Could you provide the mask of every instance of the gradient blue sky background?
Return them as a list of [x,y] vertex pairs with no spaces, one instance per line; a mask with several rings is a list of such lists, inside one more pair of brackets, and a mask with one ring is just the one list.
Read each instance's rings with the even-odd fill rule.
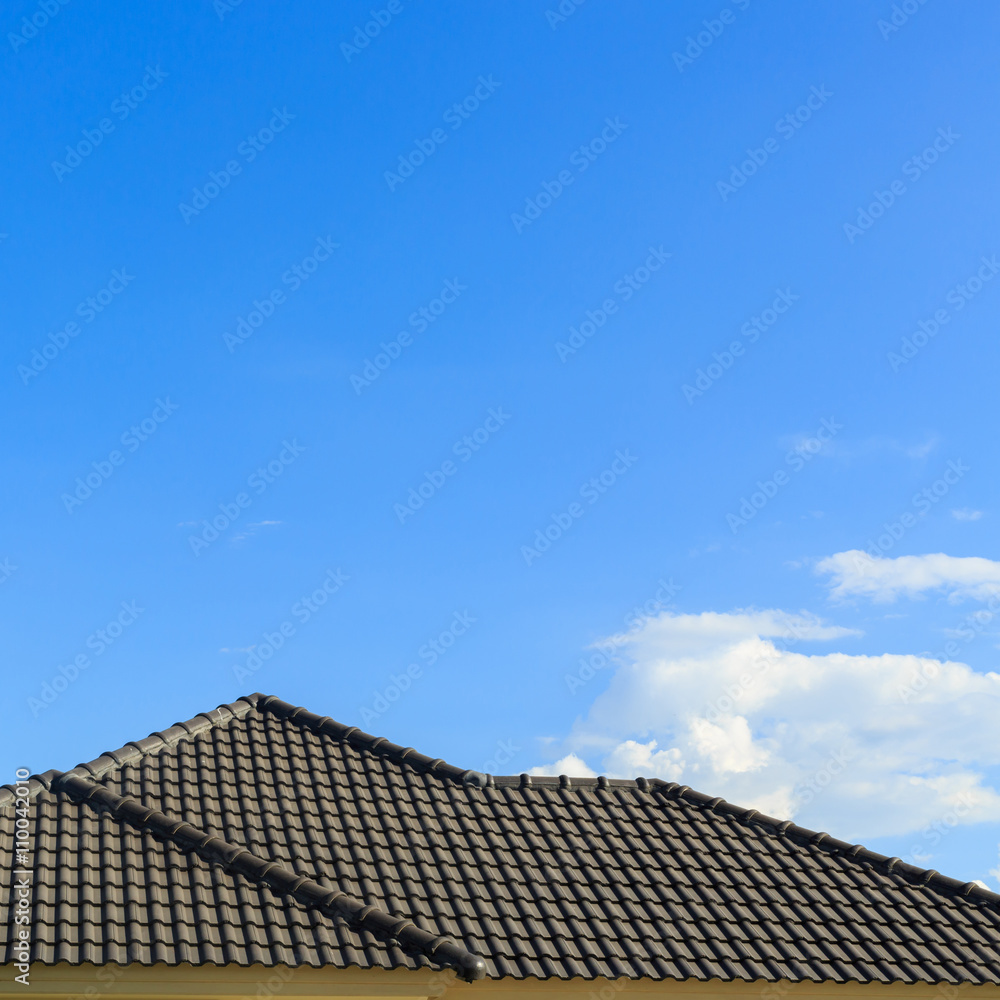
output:
[[[762,753],[800,770],[780,780],[796,788],[849,742],[853,761],[796,818],[995,888],[1000,825],[996,688],[997,634],[988,617],[955,659],[972,667],[947,687],[931,684],[920,715],[880,673],[889,658],[906,674],[1000,588],[996,548],[999,280],[966,299],[955,291],[998,252],[998,11],[989,3],[908,2],[906,19],[888,2],[583,3],[560,22],[557,2],[396,3],[397,12],[364,49],[346,50],[373,5],[177,2],[165,8],[69,0],[30,39],[20,35],[37,2],[5,7],[2,240],[6,565],[0,591],[5,640],[3,767],[62,768],[258,689],[466,766],[514,773],[574,756],[598,771],[624,741],[680,748],[658,771],[728,797],[775,802]],[[724,754],[688,724],[726,685],[712,652],[738,609],[754,609],[736,632],[766,644],[765,611],[819,617],[838,633],[796,652],[849,657],[840,689],[834,663],[823,686],[763,705],[747,725],[758,748],[743,758],[738,730]],[[915,523],[875,555],[913,582],[866,589],[821,561],[869,545],[906,511]],[[631,610],[663,594],[661,579],[676,590],[582,688],[567,683],[594,642],[627,631]],[[288,294],[263,325],[231,351],[223,337],[275,288]],[[403,524],[393,509],[449,458],[457,471]],[[413,340],[360,394],[350,378],[404,329]],[[243,491],[253,502],[197,555],[189,539]],[[618,311],[565,361],[555,347],[609,298]],[[576,501],[584,513],[530,566],[522,549]],[[117,449],[125,460],[72,512],[63,497]],[[292,609],[334,570],[349,579],[306,623]],[[697,399],[682,391],[735,340],[746,349]],[[252,677],[234,671],[286,620],[296,631]],[[744,526],[726,519],[780,468],[787,480]],[[241,171],[194,217],[179,209],[233,159]],[[948,321],[905,365],[889,357],[940,308]],[[451,280],[464,290],[424,332],[408,320]],[[319,238],[339,245],[295,292],[281,275],[311,254]],[[621,452],[636,459],[593,504],[579,490]],[[134,277],[90,323],[77,309],[118,271]],[[286,442],[303,449],[260,494],[247,482]],[[400,184],[385,177],[437,128],[448,137]],[[511,219],[564,171],[573,181],[528,226]],[[453,451],[494,409],[510,416],[467,461]],[[124,601],[144,610],[103,653],[87,640],[116,618]],[[435,663],[419,651],[458,615],[476,619]],[[52,167],[105,118],[114,128],[70,172]],[[795,301],[753,344],[741,331],[782,292]],[[44,708],[30,702],[80,653],[90,664]],[[33,356],[74,319],[80,330],[39,373],[23,374]],[[860,235],[844,227],[897,180],[893,204]],[[177,406],[133,452],[122,441],[161,401]],[[278,110],[289,123],[251,161],[240,149]],[[627,301],[622,280],[646,263],[651,247],[671,256]],[[964,471],[923,513],[914,499],[952,464]],[[483,77],[492,91],[467,118],[444,117]],[[752,150],[772,150],[738,190],[719,191]],[[162,80],[123,118],[115,101],[142,83],[151,67]],[[384,712],[376,699],[413,662],[422,671]],[[640,719],[614,692],[631,683],[656,716]],[[952,556],[936,578],[897,557]],[[686,621],[701,623],[696,652],[670,644]],[[701,678],[697,693],[661,667],[682,661]],[[797,128],[777,124],[813,96],[817,109]],[[687,63],[688,38],[714,27],[719,34]],[[893,796],[906,785],[931,804],[909,812]],[[588,161],[577,153],[603,132],[616,138]],[[806,719],[809,747],[782,735]],[[954,793],[963,780],[975,789],[966,809]]]

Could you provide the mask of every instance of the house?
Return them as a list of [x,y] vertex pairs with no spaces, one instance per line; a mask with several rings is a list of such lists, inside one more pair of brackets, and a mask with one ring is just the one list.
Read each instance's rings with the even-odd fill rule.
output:
[[255,693],[63,772],[50,771],[0,788],[4,860],[4,994],[63,1000],[110,998],[410,998],[485,996],[491,1000],[613,1000],[619,993],[698,1000],[779,1000],[790,992],[805,998],[1000,998],[1000,895],[670,783],[651,779],[499,777],[462,769],[270,697]]

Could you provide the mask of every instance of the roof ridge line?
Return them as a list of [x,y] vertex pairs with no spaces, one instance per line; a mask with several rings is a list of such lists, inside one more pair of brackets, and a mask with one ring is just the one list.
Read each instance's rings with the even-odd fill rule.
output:
[[[142,739],[132,741],[115,750],[106,751],[91,761],[78,764],[67,772],[53,769],[29,776],[26,780],[29,788],[29,797],[33,797],[43,790],[49,789],[56,778],[63,774],[88,774],[96,779],[117,768],[140,759],[157,750],[175,746],[186,738],[192,737],[220,725],[228,719],[221,714],[224,710],[229,712],[229,719],[240,718],[256,707],[255,694],[237,699],[234,703],[224,703],[208,712],[202,712],[187,721],[179,722],[164,730],[155,732]],[[0,784],[0,806],[5,805],[15,797],[15,784]],[[214,712],[220,713],[220,719],[211,718]]]
[[460,768],[439,758],[432,758],[410,747],[403,747],[388,740],[362,731],[359,727],[346,725],[326,716],[321,716],[302,707],[290,704],[272,695],[265,695],[258,692],[246,697],[255,699],[256,708],[305,727],[312,731],[389,758],[396,762],[419,767],[428,772],[455,780],[464,784],[477,784],[486,777],[478,771]]
[[446,935],[436,935],[419,927],[409,918],[399,917],[338,890],[326,888],[313,879],[299,875],[280,864],[260,857],[243,847],[228,842],[181,820],[146,806],[134,798],[120,795],[79,772],[56,772],[51,787],[98,810],[107,810],[118,820],[172,842],[183,851],[191,851],[210,863],[214,863],[255,883],[266,885],[279,895],[288,895],[307,908],[315,908],[328,915],[339,915],[377,934],[396,939],[401,945],[412,947],[432,961],[455,968],[460,977],[470,982],[483,978],[487,972],[484,960]]
[[871,850],[860,844],[850,844],[822,831],[816,831],[796,824],[790,820],[780,820],[763,813],[756,809],[737,806],[720,797],[713,797],[676,782],[654,779],[636,779],[672,796],[729,816],[746,826],[757,824],[772,827],[775,832],[800,844],[822,848],[830,853],[845,856],[852,861],[884,866],[886,874],[896,874],[911,883],[946,890],[948,895],[980,900],[997,906],[1000,902],[1000,894],[980,886],[974,882],[964,882],[941,874],[936,870],[926,869],[904,862],[899,857],[890,857]]

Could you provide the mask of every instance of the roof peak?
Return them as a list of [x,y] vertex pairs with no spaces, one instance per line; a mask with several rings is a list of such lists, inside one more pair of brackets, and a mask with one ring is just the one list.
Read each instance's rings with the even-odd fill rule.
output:
[[[366,733],[358,727],[340,723],[328,716],[321,716],[271,695],[255,692],[166,728],[142,739],[130,741],[120,748],[104,752],[92,760],[78,764],[66,772],[53,769],[29,776],[27,780],[30,796],[50,787],[54,780],[62,774],[74,774],[97,779],[118,768],[156,752],[174,747],[211,729],[245,717],[255,710],[288,720],[312,731],[388,757],[396,762],[418,767],[461,783],[478,784],[486,777],[479,772],[454,766],[439,758],[432,758],[409,747],[398,745],[385,738]],[[10,784],[0,785],[0,806],[12,800],[16,789]]]

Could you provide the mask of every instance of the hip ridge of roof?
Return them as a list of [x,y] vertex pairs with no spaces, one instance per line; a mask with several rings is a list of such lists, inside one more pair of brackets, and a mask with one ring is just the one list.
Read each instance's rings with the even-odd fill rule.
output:
[[895,875],[914,885],[943,890],[945,894],[971,899],[997,907],[1000,902],[1000,895],[973,882],[964,882],[941,874],[935,870],[921,868],[903,861],[897,857],[890,857],[871,850],[860,844],[852,844],[834,837],[827,833],[803,827],[790,820],[781,820],[762,813],[756,809],[737,806],[720,797],[713,797],[676,782],[669,782],[658,779],[636,779],[673,798],[679,799],[729,817],[746,826],[758,825],[771,828],[773,832],[800,845],[821,848],[829,853],[844,856],[855,862],[880,868],[887,874]]
[[460,977],[470,982],[483,978],[486,973],[485,961],[446,935],[436,934],[419,927],[409,918],[397,916],[336,889],[330,889],[273,861],[258,856],[240,845],[233,844],[170,815],[144,805],[133,797],[123,796],[79,773],[58,771],[50,782],[53,790],[63,792],[81,804],[86,804],[98,811],[107,811],[118,821],[172,843],[181,850],[193,852],[204,860],[269,888],[280,896],[289,896],[305,907],[317,909],[329,916],[339,916],[382,937],[395,939],[402,947],[411,949],[442,966],[454,968]]

